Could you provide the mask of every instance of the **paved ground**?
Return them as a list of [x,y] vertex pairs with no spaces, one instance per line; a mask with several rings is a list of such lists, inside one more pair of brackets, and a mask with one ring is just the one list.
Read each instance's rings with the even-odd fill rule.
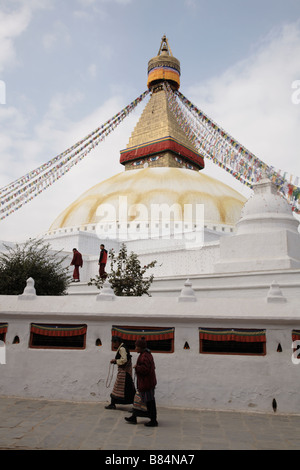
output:
[[114,410],[106,410],[103,403],[86,403],[25,399],[10,397],[0,397],[0,450],[57,450],[98,450],[115,451],[115,456],[118,451],[153,450],[239,450],[293,450],[300,449],[300,416],[287,415],[210,411],[197,411],[188,409],[158,408],[159,427],[155,428],[148,428],[143,425],[148,419],[138,418],[138,425],[127,424],[123,417],[130,416],[130,407],[125,407]]

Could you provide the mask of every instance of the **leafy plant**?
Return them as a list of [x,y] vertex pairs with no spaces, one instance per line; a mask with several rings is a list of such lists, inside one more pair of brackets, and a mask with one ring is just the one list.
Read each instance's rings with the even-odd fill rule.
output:
[[[144,277],[147,270],[154,267],[158,261],[154,261],[142,267],[141,264],[136,253],[132,252],[128,255],[126,245],[123,243],[117,256],[113,249],[109,251],[109,255],[111,271],[107,277],[116,296],[141,296],[145,294],[150,295],[148,291],[152,283],[154,278],[153,274],[148,277]],[[102,288],[105,281],[98,276],[94,278],[90,279],[89,285],[95,285],[100,289]]]
[[0,254],[0,295],[18,295],[23,293],[28,278],[32,277],[35,282],[35,287],[37,295],[62,295],[66,293],[70,278],[68,274],[68,267],[63,266],[66,257],[59,256],[61,252],[50,252],[50,244],[45,244],[43,240],[37,239],[30,239],[23,244],[17,244],[12,247],[5,245],[6,251]]

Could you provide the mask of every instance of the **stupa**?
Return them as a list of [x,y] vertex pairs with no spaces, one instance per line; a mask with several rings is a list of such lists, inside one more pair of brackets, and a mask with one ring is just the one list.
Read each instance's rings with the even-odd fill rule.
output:
[[[186,137],[167,106],[164,85],[177,90],[180,85],[180,63],[172,55],[167,39],[163,37],[158,55],[149,61],[148,80],[150,99],[130,138],[127,148],[121,151],[121,162],[125,167],[125,171],[95,186],[81,196],[54,221],[48,236],[52,245],[70,252],[75,245],[85,255],[81,282],[71,285],[66,296],[42,296],[35,292],[33,279],[29,279],[23,294],[18,296],[4,295],[0,297],[0,339],[7,349],[7,364],[2,355],[1,395],[29,398],[105,402],[109,395],[105,378],[108,361],[112,356],[111,338],[116,334],[131,342],[145,335],[155,357],[158,385],[155,392],[159,405],[235,411],[300,414],[299,379],[295,366],[300,361],[297,349],[300,339],[300,237],[291,206],[280,196],[276,183],[263,173],[253,186],[253,194],[245,204],[243,197],[229,187],[206,175],[202,156]],[[86,282],[98,272],[99,243],[104,241],[107,248],[118,247],[122,236],[128,248],[136,252],[144,265],[156,259],[155,280],[151,288],[152,297],[116,296],[107,281],[101,291]],[[204,243],[200,250],[197,244],[187,246],[191,233],[202,233],[192,216],[186,217],[185,206],[193,207],[204,206]],[[166,215],[161,211],[153,216],[152,208],[156,205],[167,207]],[[205,237],[210,234],[209,226],[217,238],[206,244]],[[168,224],[173,226],[166,234]]]
[[[65,237],[60,248],[71,248],[72,243],[67,243],[66,237],[83,235],[91,237],[94,233],[97,240],[87,248],[89,254],[98,252],[99,240],[137,240],[158,239],[169,237],[171,247],[180,237],[184,244],[184,234],[202,230],[210,241],[234,230],[246,198],[227,185],[205,174],[203,157],[186,135],[168,106],[167,97],[163,86],[166,81],[172,89],[180,89],[180,61],[173,56],[166,36],[163,36],[158,54],[148,62],[148,78],[147,83],[150,93],[150,98],[130,137],[127,147],[120,151],[120,163],[126,167],[124,171],[96,185],[80,196],[55,219],[47,234],[53,241],[55,237]],[[195,207],[203,209],[197,212]]]

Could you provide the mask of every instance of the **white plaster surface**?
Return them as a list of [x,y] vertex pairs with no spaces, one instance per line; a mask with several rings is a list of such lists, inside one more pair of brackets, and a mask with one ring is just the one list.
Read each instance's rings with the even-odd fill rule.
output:
[[[106,387],[110,359],[116,354],[111,351],[111,325],[136,326],[158,326],[175,328],[175,353],[154,353],[158,380],[156,395],[158,404],[165,406],[181,406],[216,409],[270,411],[273,398],[277,401],[279,411],[287,413],[300,413],[299,380],[298,366],[292,362],[292,329],[300,329],[300,296],[291,297],[284,303],[267,303],[268,289],[261,298],[248,298],[246,302],[241,298],[205,298],[192,302],[178,302],[178,297],[127,298],[118,297],[113,301],[97,301],[97,296],[38,297],[25,303],[14,296],[0,296],[0,322],[9,322],[6,340],[6,364],[1,366],[0,394],[18,396],[86,401],[108,401],[111,390]],[[200,354],[198,327],[253,328],[265,328],[267,336],[267,355],[261,357],[255,356]],[[46,350],[29,348],[30,322],[69,324],[88,324],[86,350]],[[20,338],[20,344],[12,344],[16,335]],[[101,338],[102,346],[95,346],[97,338]],[[189,351],[183,349],[186,340],[190,347]],[[282,353],[277,352],[278,343],[282,344]],[[138,357],[133,352],[133,362]]]

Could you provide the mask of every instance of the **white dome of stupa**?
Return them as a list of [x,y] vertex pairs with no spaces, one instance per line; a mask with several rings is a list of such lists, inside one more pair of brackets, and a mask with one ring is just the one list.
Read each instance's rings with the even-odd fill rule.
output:
[[[245,199],[242,195],[227,185],[205,174],[187,169],[163,167],[149,168],[122,172],[96,185],[84,193],[60,214],[49,228],[50,232],[74,227],[81,230],[89,230],[93,226],[97,225],[97,233],[101,233],[101,226],[105,230],[109,226],[115,234],[115,228],[111,225],[120,223],[124,213],[120,214],[120,204],[126,207],[128,224],[135,225],[138,229],[142,229],[142,225],[154,222],[182,222],[186,220],[185,209],[188,205],[194,208],[198,205],[204,205],[204,223],[209,229],[216,225],[219,230],[223,227],[234,227],[240,216]],[[166,209],[160,211],[153,209]],[[109,230],[105,235],[109,236]]]
[[244,206],[241,213],[241,218],[237,224],[237,234],[264,232],[286,229],[297,232],[299,223],[294,216],[290,204],[279,194],[275,185],[267,178],[263,178],[252,188],[254,189],[253,193]]

